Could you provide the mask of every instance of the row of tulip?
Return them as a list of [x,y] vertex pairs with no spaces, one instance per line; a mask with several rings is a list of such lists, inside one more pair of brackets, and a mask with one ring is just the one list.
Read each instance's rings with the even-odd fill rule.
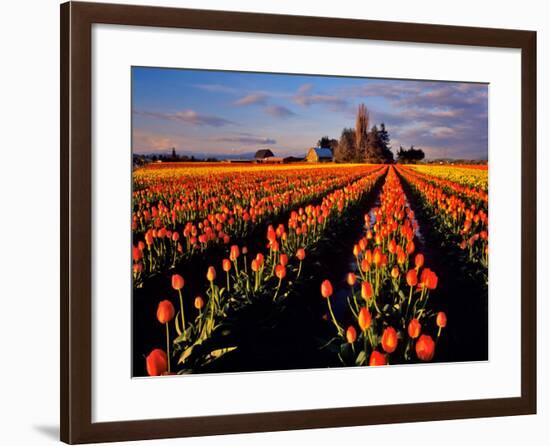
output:
[[[331,302],[334,292],[332,283],[326,279],[321,285],[321,296],[326,299],[330,319],[336,330],[336,335],[327,346],[335,351],[344,365],[367,365],[374,366],[415,361],[430,361],[434,358],[436,343],[448,320],[444,312],[434,313],[427,305],[430,295],[438,287],[438,275],[424,264],[424,257],[415,246],[416,223],[413,212],[408,206],[406,197],[394,167],[390,167],[380,197],[380,206],[365,215],[365,233],[352,248],[357,267],[348,273],[346,280],[349,287],[347,301],[348,315],[337,320]],[[347,325],[341,319],[352,322]]]
[[[263,299],[273,306],[272,311],[276,312],[278,304],[286,299],[300,279],[303,263],[306,259],[306,253],[319,242],[330,226],[341,222],[349,211],[371,193],[377,181],[386,172],[386,168],[370,169],[367,174],[354,182],[325,196],[320,204],[302,207],[292,212],[286,225],[268,226],[266,233],[266,250],[251,256],[246,247],[234,245],[228,248],[228,256],[221,261],[221,275],[217,266],[211,265],[206,272],[207,285],[200,297],[184,296],[183,291],[185,283],[184,278],[176,273],[171,277],[174,295],[159,302],[157,320],[166,327],[166,351],[159,347],[153,350],[146,358],[146,367],[149,375],[160,375],[174,373],[174,364],[180,373],[190,373],[206,366],[226,354],[238,348],[238,344],[234,345],[226,322],[244,307]],[[186,313],[185,299],[193,298],[194,311],[190,318]]]
[[439,230],[450,242],[466,252],[468,261],[477,265],[486,273],[488,266],[488,250],[489,234],[488,229],[489,221],[486,207],[477,205],[473,201],[469,201],[458,193],[454,194],[438,185],[442,180],[434,178],[429,178],[424,174],[420,174],[407,167],[399,167],[398,172],[422,198],[426,208],[435,219]]
[[[148,188],[141,188],[139,193],[147,193],[160,201],[145,200],[139,210],[134,214],[134,236],[137,240],[132,250],[134,283],[137,287],[149,276],[174,267],[182,261],[204,252],[214,245],[227,245],[234,241],[245,240],[252,230],[283,213],[321,199],[333,191],[341,189],[377,169],[377,166],[356,166],[344,168],[337,173],[332,169],[310,169],[298,179],[293,171],[287,171],[271,182],[272,173],[248,172],[249,179],[210,181],[206,184],[197,179],[197,185],[186,184],[190,191],[181,192],[180,198],[175,198],[174,192],[176,185],[170,181],[165,184],[166,192],[159,196],[162,187],[157,178],[151,183],[156,193],[148,192]],[[186,221],[188,207],[205,209],[210,213],[201,221]],[[138,218],[142,227],[147,227],[142,239],[135,225]],[[192,181],[184,176],[177,185],[183,187],[182,181]],[[194,204],[189,204],[190,196],[194,196]],[[185,194],[187,203],[182,202]],[[291,178],[284,178],[288,173]]]
[[476,190],[475,194],[479,193],[479,197],[487,203],[488,177],[488,167],[486,163],[483,165],[471,165],[465,166],[457,165],[410,165],[411,168],[420,173],[426,174],[430,176],[449,181],[455,184],[465,186],[469,189]]

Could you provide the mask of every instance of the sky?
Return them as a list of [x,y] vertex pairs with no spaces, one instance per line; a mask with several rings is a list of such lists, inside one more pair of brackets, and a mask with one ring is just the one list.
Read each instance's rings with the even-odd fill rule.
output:
[[406,149],[412,145],[425,151],[427,159],[440,158],[486,159],[488,143],[488,84],[341,77],[139,67],[132,67],[132,148],[134,153],[167,153],[174,147],[179,154],[189,153],[220,156],[224,154],[239,155],[265,148],[272,150],[276,156],[303,156],[323,136],[338,139],[344,127],[354,127],[358,105],[363,102],[369,111],[371,124],[385,123],[390,136],[394,154],[402,144]]

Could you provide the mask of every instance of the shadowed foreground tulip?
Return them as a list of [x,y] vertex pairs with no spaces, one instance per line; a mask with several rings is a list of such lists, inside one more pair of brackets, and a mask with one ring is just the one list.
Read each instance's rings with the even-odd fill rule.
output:
[[357,337],[357,333],[354,327],[353,326],[349,326],[346,332],[346,338],[348,343],[353,344],[355,341]]
[[321,293],[322,297],[329,299],[333,292],[333,288],[331,282],[328,280],[324,280],[321,285]]
[[172,304],[169,300],[164,300],[159,303],[157,311],[157,318],[159,322],[165,324],[166,330],[166,349],[168,361],[167,362],[167,370],[170,374],[170,347],[169,322],[174,318],[175,312],[174,306]]
[[397,347],[398,341],[396,330],[392,327],[387,327],[384,331],[382,337],[381,343],[384,350],[388,353],[393,353]]
[[423,335],[417,340],[415,348],[417,356],[420,360],[425,361],[429,361],[433,359],[435,351],[435,343],[432,338],[428,335]]
[[443,312],[438,312],[436,319],[436,323],[438,327],[438,331],[437,338],[439,338],[442,329],[446,327],[447,323],[447,318],[445,313]]
[[385,355],[380,352],[377,351],[377,350],[373,350],[370,356],[369,365],[370,366],[383,366],[387,364],[386,358]]
[[154,349],[146,358],[146,366],[147,372],[149,376],[160,376],[168,371],[168,366],[167,355],[163,350],[159,349]]

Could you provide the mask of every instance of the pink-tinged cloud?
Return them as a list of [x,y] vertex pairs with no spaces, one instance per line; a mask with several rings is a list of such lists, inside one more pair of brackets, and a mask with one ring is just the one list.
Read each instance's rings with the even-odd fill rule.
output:
[[346,106],[347,102],[343,99],[335,95],[317,94],[312,93],[313,84],[305,84],[300,87],[295,95],[294,94],[293,101],[296,103],[303,106],[308,106],[316,104],[326,104],[334,108],[342,108]]
[[178,137],[168,136],[151,132],[150,132],[135,128],[132,135],[132,148],[135,153],[156,152],[165,152],[173,147],[177,148],[181,146],[184,138]]
[[218,116],[202,114],[190,109],[182,110],[182,111],[166,113],[162,112],[140,111],[134,111],[135,114],[163,120],[167,120],[183,122],[195,126],[205,126],[220,127],[228,125],[235,125],[234,122]]
[[283,118],[293,116],[297,115],[294,112],[287,108],[283,106],[276,105],[272,105],[264,108],[264,112],[271,116],[276,117]]
[[241,98],[234,102],[234,104],[239,106],[258,105],[265,104],[267,99],[267,95],[263,93],[253,93],[245,96]]

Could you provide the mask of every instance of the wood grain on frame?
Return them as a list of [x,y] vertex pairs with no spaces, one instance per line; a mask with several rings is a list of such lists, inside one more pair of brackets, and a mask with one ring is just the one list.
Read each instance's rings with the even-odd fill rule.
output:
[[[536,32],[526,31],[326,18],[106,4],[70,2],[61,5],[61,231],[61,440],[70,444],[106,441],[115,441],[344,426],[529,414],[536,413]],[[91,349],[92,335],[91,305],[92,190],[91,159],[91,27],[93,23],[181,28],[409,42],[451,44],[522,49],[522,242],[521,347],[521,397],[510,398],[278,412],[100,423],[92,423]]]

